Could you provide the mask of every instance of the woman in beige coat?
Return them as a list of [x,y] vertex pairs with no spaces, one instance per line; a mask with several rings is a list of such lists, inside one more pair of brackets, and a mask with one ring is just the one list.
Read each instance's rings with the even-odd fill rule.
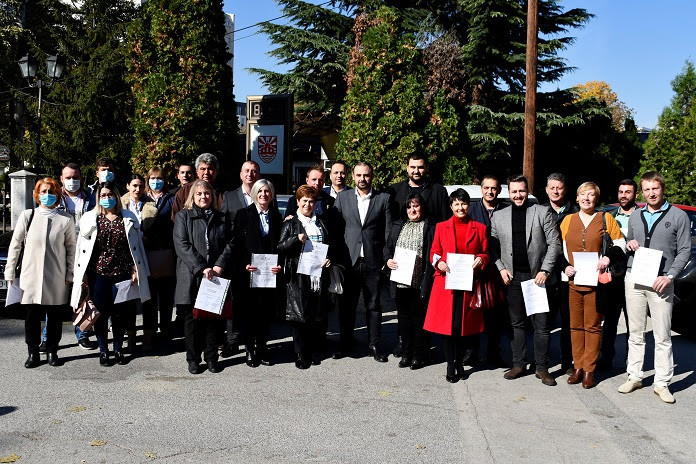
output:
[[[60,363],[57,354],[58,345],[61,337],[61,316],[60,307],[68,303],[69,287],[73,279],[73,265],[75,253],[75,229],[72,217],[65,212],[57,209],[61,196],[61,189],[57,181],[51,178],[43,178],[36,183],[33,195],[40,207],[23,211],[19,216],[8,251],[8,257],[5,269],[5,280],[12,281],[19,276],[19,285],[23,292],[21,303],[26,308],[25,335],[29,355],[25,363],[26,368],[37,367],[40,363],[39,345],[41,340],[41,322],[45,317],[47,328],[46,345],[49,365],[57,367]],[[24,241],[24,252],[18,276],[16,270]]]

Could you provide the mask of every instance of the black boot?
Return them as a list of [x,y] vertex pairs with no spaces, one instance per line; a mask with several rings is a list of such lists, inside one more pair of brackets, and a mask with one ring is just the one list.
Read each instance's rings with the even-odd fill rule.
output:
[[54,367],[60,366],[62,364],[58,356],[56,351],[53,351],[48,353],[48,365]]
[[30,349],[29,352],[28,357],[24,364],[25,368],[33,368],[38,367],[41,363],[40,358],[40,354],[38,348],[34,349]]

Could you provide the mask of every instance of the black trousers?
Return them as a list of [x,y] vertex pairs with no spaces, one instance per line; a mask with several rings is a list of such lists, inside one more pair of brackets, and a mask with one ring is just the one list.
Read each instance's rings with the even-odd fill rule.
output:
[[321,332],[323,325],[320,321],[296,322],[291,321],[289,323],[291,330],[293,339],[294,353],[303,355],[306,359],[318,352],[321,341]]
[[398,325],[399,331],[402,341],[402,356],[422,360],[426,357],[427,353],[429,337],[423,329],[426,311],[426,302],[420,298],[420,288],[396,288],[396,302],[398,313]]
[[95,305],[99,311],[100,315],[95,324],[95,332],[97,336],[100,352],[104,353],[108,351],[108,332],[109,318],[111,321],[113,340],[113,345],[114,351],[121,352],[125,327],[124,320],[132,314],[135,315],[135,305],[133,301],[129,301],[117,304],[114,304],[116,293],[115,283],[130,279],[130,275],[126,274],[111,276],[104,276],[89,272],[88,279],[90,294]]
[[557,283],[551,285],[547,285],[547,295],[551,313],[552,320],[558,314],[560,321],[560,342],[561,368],[565,370],[573,366],[572,348],[571,344],[570,325],[569,298],[569,286],[568,282],[562,282],[559,274]]
[[242,322],[242,332],[245,343],[247,351],[262,350],[266,348],[269,336],[269,325],[273,314],[275,313],[277,304],[276,297],[276,290],[272,289],[246,288],[240,292],[242,299],[241,306],[234,306],[241,312]]
[[156,333],[159,324],[161,332],[166,333],[170,333],[172,318],[174,295],[174,290],[176,286],[176,279],[172,277],[159,277],[157,278],[149,278],[148,281],[151,294],[151,299],[143,304],[143,330],[151,330]]
[[[521,286],[521,282],[531,279],[531,274],[517,271],[514,276],[512,282],[508,288],[508,304],[513,333],[513,338],[511,344],[513,355],[513,366],[526,368],[527,363],[526,350],[526,333],[525,324],[527,316]],[[537,370],[548,369],[549,365],[550,335],[550,312],[530,315],[534,331],[534,353]]]
[[[628,315],[626,310],[624,284],[624,278],[618,278],[617,282],[612,282],[612,292],[610,292],[610,300],[607,304],[602,306],[608,308],[604,315],[604,321],[602,331],[601,350],[602,358],[611,361],[614,357],[616,352],[615,347],[617,332],[618,322],[622,312],[623,312],[625,323],[628,330]],[[625,347],[626,353],[628,353],[628,335],[626,336]]]
[[354,266],[346,270],[344,282],[344,292],[339,304],[339,317],[340,345],[341,351],[351,351],[357,306],[361,292],[362,292],[366,313],[368,344],[371,347],[379,345],[381,337],[381,327],[382,317],[380,305],[381,279],[382,273],[377,269],[372,269],[366,265],[363,258],[359,258]]
[[178,305],[183,311],[185,316],[184,325],[184,330],[187,362],[200,362],[202,352],[205,362],[218,361],[217,341],[224,326],[224,322],[220,320],[208,319],[195,319],[193,316],[193,305]]
[[41,322],[46,320],[46,344],[47,352],[51,353],[57,351],[62,334],[62,309],[64,309],[64,305],[51,305],[28,304],[22,305],[26,311],[25,326],[25,339],[29,352],[37,353],[38,352],[42,334],[41,327]]

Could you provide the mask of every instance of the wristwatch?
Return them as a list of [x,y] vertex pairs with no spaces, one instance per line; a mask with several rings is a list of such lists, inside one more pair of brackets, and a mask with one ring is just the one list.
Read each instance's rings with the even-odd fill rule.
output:
[[545,270],[541,270],[541,272],[542,272],[548,277],[550,276],[550,272]]
[[670,274],[669,273],[666,277],[672,281],[674,280],[674,275]]

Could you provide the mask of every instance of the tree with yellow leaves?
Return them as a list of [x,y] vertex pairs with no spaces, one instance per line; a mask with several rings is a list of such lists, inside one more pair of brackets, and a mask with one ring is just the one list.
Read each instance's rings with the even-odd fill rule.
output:
[[608,107],[611,113],[613,127],[619,132],[625,131],[625,123],[627,119],[632,117],[634,111],[618,98],[616,93],[611,88],[609,84],[603,81],[589,81],[589,82],[575,86],[573,90],[576,95],[574,103],[585,100],[594,98]]

